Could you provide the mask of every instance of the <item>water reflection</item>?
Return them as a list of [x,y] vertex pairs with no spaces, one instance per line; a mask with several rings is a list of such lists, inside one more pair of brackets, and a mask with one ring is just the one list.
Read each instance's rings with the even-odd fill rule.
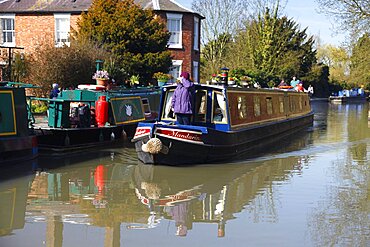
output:
[[331,124],[344,129],[343,131],[339,130],[333,126],[329,129],[333,137],[337,136],[335,142],[342,143],[349,147],[338,154],[337,159],[333,161],[330,168],[333,172],[331,179],[332,182],[326,187],[327,193],[325,200],[319,201],[319,207],[315,208],[309,220],[309,224],[313,239],[317,246],[331,246],[335,245],[346,246],[369,246],[370,226],[369,216],[370,206],[369,199],[370,163],[369,158],[370,154],[369,150],[370,146],[370,134],[368,118],[369,104],[360,104],[332,105],[329,117]]
[[[123,222],[129,230],[156,228],[164,220],[175,221],[176,229],[173,234],[180,236],[186,236],[188,231],[192,231],[194,222],[218,224],[218,232],[214,234],[220,237],[224,237],[226,233],[226,223],[235,218],[234,214],[239,212],[256,197],[265,197],[263,206],[272,221],[276,218],[274,204],[270,201],[271,187],[274,182],[288,180],[293,172],[299,173],[305,160],[298,157],[290,157],[256,162],[218,165],[210,165],[187,168],[166,167],[145,165],[132,160],[129,155],[115,154],[103,155],[98,159],[67,166],[59,160],[59,169],[54,165],[50,165],[50,159],[45,163],[41,162],[35,174],[27,179],[11,180],[9,186],[1,186],[1,212],[7,217],[1,217],[1,235],[11,234],[12,230],[22,228],[24,224],[24,217],[28,223],[46,223],[46,243],[52,246],[62,246],[63,240],[63,231],[66,224],[75,224],[102,227],[106,229],[105,240],[113,244],[107,246],[119,246],[120,238],[120,226]],[[305,144],[300,138],[298,142],[293,142],[294,146]],[[16,210],[17,220],[13,217]],[[71,165],[71,159],[65,162]]]

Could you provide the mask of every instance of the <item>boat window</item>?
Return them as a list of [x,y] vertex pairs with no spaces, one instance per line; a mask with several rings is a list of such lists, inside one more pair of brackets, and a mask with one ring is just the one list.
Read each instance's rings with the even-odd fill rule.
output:
[[227,123],[226,107],[226,103],[224,97],[221,93],[215,92],[214,91],[213,99],[212,116],[213,122],[222,123]]
[[273,108],[272,99],[271,97],[267,97],[266,99],[267,113],[269,115],[271,115],[273,112]]
[[280,113],[284,113],[284,98],[283,97],[279,97],[279,109]]
[[261,114],[260,98],[258,96],[254,96],[253,98],[254,104],[254,115],[256,116],[260,116]]
[[247,116],[247,101],[246,96],[239,96],[237,100],[238,104],[238,115],[240,119],[245,119]]
[[199,90],[196,92],[195,107],[195,121],[198,122],[204,122],[206,121],[207,103],[207,91],[205,90]]
[[142,102],[145,115],[150,115],[151,113],[150,105],[149,103],[149,99],[147,98],[142,98]]
[[175,120],[175,116],[174,112],[173,112],[171,107],[172,103],[172,98],[174,91],[175,90],[169,90],[166,95],[165,102],[162,115],[162,119],[167,120]]
[[295,112],[295,107],[296,109],[295,104],[294,98],[292,95],[290,98],[289,96],[290,106],[290,110],[291,112]]

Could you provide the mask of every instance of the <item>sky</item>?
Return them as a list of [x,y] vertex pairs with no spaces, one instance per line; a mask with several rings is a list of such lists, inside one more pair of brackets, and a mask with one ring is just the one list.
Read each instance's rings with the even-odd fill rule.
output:
[[[284,11],[285,15],[297,22],[301,26],[301,30],[307,27],[307,34],[312,35],[319,36],[321,40],[322,44],[331,44],[337,46],[341,45],[344,41],[345,36],[343,33],[339,34],[335,34],[331,23],[332,21],[323,14],[316,13],[320,6],[313,0],[289,0]],[[183,6],[191,9],[192,0],[174,0]]]

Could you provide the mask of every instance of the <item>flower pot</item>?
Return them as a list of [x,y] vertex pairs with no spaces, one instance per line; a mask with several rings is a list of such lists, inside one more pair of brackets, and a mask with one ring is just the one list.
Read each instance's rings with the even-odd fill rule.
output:
[[107,86],[108,82],[108,79],[96,79],[96,81],[97,85],[106,86]]
[[167,83],[167,80],[158,80],[158,86],[162,87],[163,86]]

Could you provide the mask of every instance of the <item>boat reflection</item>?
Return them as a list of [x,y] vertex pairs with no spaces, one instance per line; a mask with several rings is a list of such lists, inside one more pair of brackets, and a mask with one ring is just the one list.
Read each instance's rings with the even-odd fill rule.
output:
[[[0,230],[1,236],[12,234],[12,230],[23,228],[25,223],[46,223],[46,245],[62,246],[63,238],[73,238],[63,231],[69,224],[101,227],[105,229],[104,241],[110,246],[119,246],[122,227],[128,231],[136,229],[149,229],[157,227],[166,222],[175,222],[176,227],[174,234],[185,237],[189,232],[196,230],[194,223],[218,224],[218,232],[214,233],[219,237],[225,236],[227,222],[236,218],[236,214],[250,205],[261,210],[256,212],[256,218],[260,214],[267,214],[271,220],[276,220],[272,187],[274,183],[286,182],[295,174],[300,174],[309,156],[288,156],[276,157],[231,164],[207,165],[186,168],[145,165],[132,158],[135,149],[125,149],[124,153],[113,153],[82,162],[65,161],[70,165],[61,164],[55,165],[39,163],[37,172],[18,183],[9,179],[9,185],[0,184]],[[306,138],[295,138],[295,142],[289,143],[297,149],[306,145],[308,139],[306,134]],[[288,151],[286,146],[284,152]]]

